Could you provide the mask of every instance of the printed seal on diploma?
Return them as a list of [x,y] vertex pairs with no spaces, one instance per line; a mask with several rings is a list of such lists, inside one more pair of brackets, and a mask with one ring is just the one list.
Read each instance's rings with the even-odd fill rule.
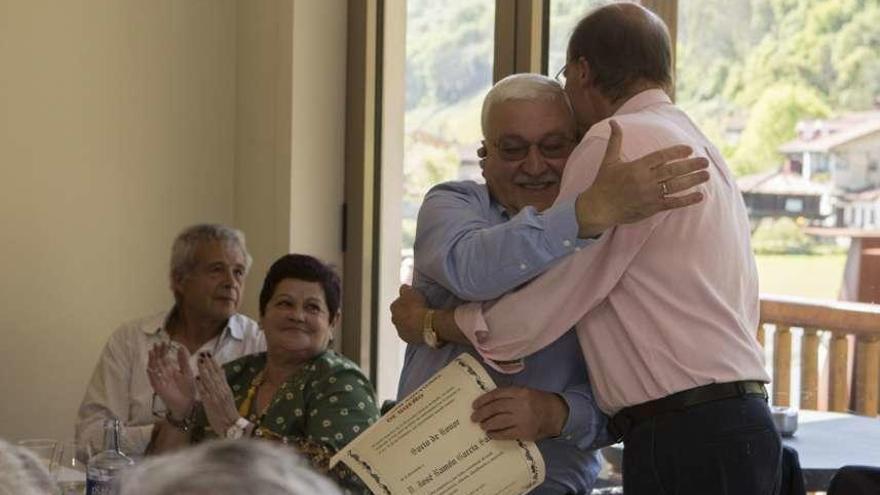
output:
[[332,458],[331,466],[342,461],[362,479],[374,494],[397,495],[425,494],[440,495],[449,493],[491,495],[520,495],[528,492],[542,483],[545,476],[545,464],[534,442],[490,440],[479,426],[470,420],[473,401],[482,394],[495,388],[495,384],[479,363],[470,354],[462,354],[404,399]]

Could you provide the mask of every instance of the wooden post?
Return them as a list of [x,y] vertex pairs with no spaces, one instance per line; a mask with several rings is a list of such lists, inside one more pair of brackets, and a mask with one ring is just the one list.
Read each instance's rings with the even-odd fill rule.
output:
[[801,349],[801,373],[800,408],[815,410],[818,408],[818,352],[819,340],[816,329],[812,328],[804,328]]
[[834,332],[831,339],[830,348],[829,396],[829,410],[839,412],[844,412],[848,410],[848,391],[847,368],[848,349],[847,336],[843,333]]
[[880,380],[880,337],[859,337],[856,346],[857,363],[856,376],[856,413],[875,417],[878,413],[878,380]]
[[782,406],[790,406],[791,371],[791,334],[789,326],[781,325],[777,324],[775,334],[774,344],[773,369],[773,405]]
[[757,342],[761,345],[762,349],[765,345],[765,338],[764,323],[762,320],[758,325],[756,335]]
[[[640,4],[657,14],[665,23],[669,34],[672,48],[672,67],[676,67],[676,57],[677,35],[679,7],[679,0],[640,0]],[[673,81],[673,87],[670,95],[674,101],[675,90],[674,89],[675,81]]]
[[493,81],[497,81],[511,74],[524,72],[547,73],[546,60],[548,48],[545,43],[548,38],[543,36],[543,31],[549,27],[549,7],[544,0],[496,0],[494,37],[495,41],[493,71]]

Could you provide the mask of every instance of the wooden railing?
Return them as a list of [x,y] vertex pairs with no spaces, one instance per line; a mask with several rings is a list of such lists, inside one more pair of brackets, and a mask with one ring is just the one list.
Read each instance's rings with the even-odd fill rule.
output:
[[850,411],[848,373],[849,335],[855,339],[855,413],[873,416],[880,414],[880,333],[880,305],[807,299],[761,294],[761,322],[758,329],[758,339],[764,345],[765,324],[775,325],[773,359],[773,405],[787,406],[791,403],[792,341],[791,327],[802,328],[801,354],[800,409],[819,409],[819,344],[821,338],[830,338],[829,347],[830,361],[827,404],[830,411]]

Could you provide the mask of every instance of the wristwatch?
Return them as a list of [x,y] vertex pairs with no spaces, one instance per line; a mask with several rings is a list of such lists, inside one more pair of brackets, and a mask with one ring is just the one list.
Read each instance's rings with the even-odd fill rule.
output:
[[195,407],[194,405],[187,414],[180,420],[175,419],[172,414],[170,410],[166,412],[165,417],[166,421],[172,426],[185,433],[189,431],[192,427],[194,419],[193,420],[194,415]]
[[439,338],[433,326],[433,321],[435,310],[433,309],[428,309],[424,316],[423,325],[423,339],[428,346],[435,349],[442,347],[445,344]]
[[242,437],[245,431],[251,424],[249,421],[242,417],[239,417],[226,431],[225,435],[227,439],[238,439]]

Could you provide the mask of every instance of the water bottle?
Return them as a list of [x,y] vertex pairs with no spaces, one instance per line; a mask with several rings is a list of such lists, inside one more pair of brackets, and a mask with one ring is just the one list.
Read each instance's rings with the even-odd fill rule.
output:
[[104,450],[96,454],[89,459],[87,465],[86,495],[113,495],[115,488],[114,483],[121,471],[133,465],[134,461],[119,450],[119,433],[120,423],[118,419],[106,420],[104,427]]

